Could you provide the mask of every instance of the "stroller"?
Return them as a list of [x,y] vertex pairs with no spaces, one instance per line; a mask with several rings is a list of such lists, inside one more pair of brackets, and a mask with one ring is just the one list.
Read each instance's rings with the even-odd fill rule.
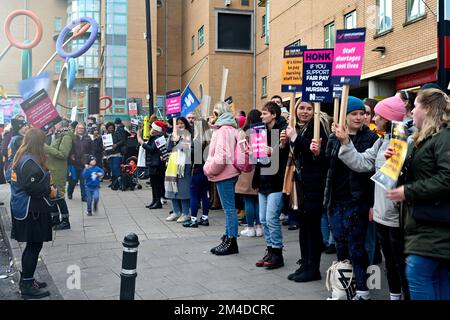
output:
[[137,163],[137,158],[133,156],[127,159],[125,164],[121,164],[121,175],[119,178],[119,187],[123,192],[129,189],[133,191],[136,188],[140,190],[142,187],[139,182],[138,176]]

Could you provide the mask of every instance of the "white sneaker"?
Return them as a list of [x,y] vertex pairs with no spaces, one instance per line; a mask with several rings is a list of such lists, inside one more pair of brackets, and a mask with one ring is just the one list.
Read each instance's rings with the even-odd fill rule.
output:
[[178,218],[177,223],[183,223],[190,220],[190,216],[186,215],[182,215]]
[[288,216],[283,213],[281,213],[280,216],[280,221],[283,221],[288,220]]
[[166,221],[173,221],[177,220],[180,216],[180,215],[173,213],[169,215],[170,216],[166,218]]
[[256,227],[256,237],[262,237],[263,235],[263,231],[262,227]]
[[247,227],[239,233],[243,236],[251,237],[255,237],[256,235],[256,233],[255,228],[251,227]]

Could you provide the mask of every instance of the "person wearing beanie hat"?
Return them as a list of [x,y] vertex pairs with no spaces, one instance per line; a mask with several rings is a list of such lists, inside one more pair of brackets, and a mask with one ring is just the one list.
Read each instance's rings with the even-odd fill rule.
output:
[[142,134],[139,130],[137,136],[139,143],[145,151],[145,158],[146,166],[149,171],[150,181],[152,192],[152,201],[145,207],[149,209],[158,209],[162,208],[162,202],[161,202],[165,192],[164,188],[165,166],[165,158],[167,158],[167,149],[165,144],[161,144],[159,148],[155,141],[165,136],[164,135],[165,126],[163,122],[156,119],[151,124],[152,127],[150,139],[146,142],[142,139]]
[[[357,152],[363,152],[371,148],[378,139],[377,135],[364,125],[365,107],[363,101],[355,97],[348,97],[347,126],[339,125],[335,133],[330,135],[324,155],[327,160],[328,170],[324,195],[324,206],[327,211],[335,240],[338,260],[342,261],[347,259],[351,261],[356,282],[356,294],[353,298],[357,300],[367,300],[371,298],[367,284],[367,269],[369,265],[368,257],[365,247],[365,241],[369,219],[369,212],[373,203],[374,185],[370,178],[374,173],[362,173],[354,169],[338,157],[342,144],[351,142]],[[312,141],[310,148],[316,157],[320,155],[321,146],[320,142]]]
[[[17,116],[11,120],[11,124],[12,128],[11,132],[11,138],[8,144],[7,151],[7,160],[5,166],[5,173],[9,167],[12,162],[17,151],[21,145],[24,137],[29,128],[26,121],[24,120],[23,116]],[[6,176],[6,180],[9,181],[9,175],[7,172]]]
[[122,124],[122,120],[120,118],[116,118],[114,122],[114,124],[118,125]]
[[97,166],[97,161],[95,155],[88,155],[88,164],[85,164],[85,168],[82,173],[84,178],[86,191],[87,201],[87,215],[92,217],[92,201],[93,203],[93,211],[96,212],[98,207],[99,198],[100,194],[99,193],[101,179],[104,174],[104,170]]
[[[400,226],[400,216],[397,204],[385,197],[385,190],[376,183],[374,193],[373,219],[378,240],[380,241],[382,250],[386,265],[391,300],[400,300],[402,293],[405,300],[409,300],[410,296],[409,289],[405,273],[405,256],[401,245],[402,241],[402,232]],[[405,105],[399,96],[395,96],[383,100],[376,105],[374,121],[378,129],[387,133],[372,145],[372,147],[364,152],[356,148],[354,144],[348,137],[347,133],[338,129],[336,133],[341,144],[338,156],[341,161],[352,170],[359,172],[367,172],[371,175],[375,171],[379,170],[384,164],[386,160],[384,155],[390,143],[391,121],[402,121],[405,113]]]

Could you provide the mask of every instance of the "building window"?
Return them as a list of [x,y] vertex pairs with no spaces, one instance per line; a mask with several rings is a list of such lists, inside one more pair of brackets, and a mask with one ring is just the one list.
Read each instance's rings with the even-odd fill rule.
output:
[[202,47],[204,44],[204,26],[202,26],[198,31],[198,48]]
[[388,31],[392,29],[392,0],[377,0],[377,33],[382,33],[386,31]]
[[262,18],[262,32],[261,37],[265,37],[266,35],[267,26],[266,23],[267,22],[266,15],[263,15]]
[[253,16],[251,12],[241,12],[219,11],[216,11],[216,30],[217,34],[216,41],[216,50],[228,51],[251,52],[253,51],[253,44],[252,40],[253,26],[252,20]]
[[241,5],[244,6],[249,6],[249,0],[241,0]]
[[331,23],[325,26],[324,31],[324,48],[333,48],[335,43],[335,26],[334,22]]
[[195,50],[195,36],[192,36],[191,41],[191,55],[194,54]]
[[424,0],[407,0],[407,21],[410,21],[418,18],[425,15],[425,5]]
[[349,13],[350,14],[345,15],[344,20],[345,25],[345,29],[353,29],[357,27],[356,12],[356,10]]
[[60,32],[62,29],[63,28],[62,23],[62,17],[55,17],[54,22],[54,31],[56,32]]
[[57,59],[54,63],[54,73],[56,74],[60,74],[62,69],[62,61],[58,60]]
[[161,8],[163,5],[163,1],[161,0],[157,0],[157,8]]
[[267,97],[267,76],[266,76],[262,78],[261,89],[261,97],[263,98]]

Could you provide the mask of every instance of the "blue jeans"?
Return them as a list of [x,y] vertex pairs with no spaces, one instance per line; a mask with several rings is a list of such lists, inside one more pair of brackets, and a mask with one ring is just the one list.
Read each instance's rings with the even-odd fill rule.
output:
[[209,189],[209,182],[207,178],[203,172],[192,175],[190,194],[190,201],[191,217],[197,217],[199,200],[201,196],[202,203],[202,207],[203,215],[208,216],[209,212],[209,201],[207,193]]
[[84,169],[80,168],[75,168],[75,176],[70,177],[68,180],[68,186],[67,193],[71,196],[72,196],[76,185],[79,180],[79,182],[82,200],[86,198],[86,194],[84,176],[83,178],[82,173]]
[[283,247],[283,240],[282,236],[281,223],[279,219],[281,212],[283,204],[283,196],[282,192],[278,192],[265,195],[258,192],[259,205],[260,219],[262,226],[263,224],[264,235],[267,246],[278,249]]
[[406,259],[406,275],[409,285],[411,300],[450,300],[450,288],[449,271],[448,262],[446,266],[443,261],[438,259],[416,255],[409,255]]
[[174,213],[178,215],[182,214],[185,215],[189,215],[189,210],[190,200],[188,199],[185,200],[171,199]]
[[86,186],[87,204],[87,209],[88,211],[92,211],[92,201],[94,201],[94,203],[98,203],[99,199],[99,188],[92,189],[87,187]]
[[334,237],[336,244],[337,255],[338,261],[342,261],[346,259],[350,259],[353,266],[353,270],[355,274],[356,282],[356,289],[362,291],[367,291],[367,279],[368,257],[365,248],[365,240],[367,231],[369,206],[365,205],[360,205],[349,202],[341,202],[336,204],[329,212],[329,220],[331,224]]
[[321,222],[321,226],[323,242],[326,246],[334,245],[335,243],[334,239],[329,222],[328,215],[329,214],[325,213],[322,216]]
[[254,195],[244,195],[244,204],[245,208],[246,220],[248,227],[253,227],[255,223],[256,225],[260,225],[259,211],[258,196]]
[[238,237],[238,221],[236,209],[235,204],[235,186],[237,179],[239,178],[235,177],[230,179],[221,181],[216,183],[217,190],[219,194],[220,200],[225,213],[225,234],[229,237]]
[[114,181],[116,179],[120,176],[120,165],[122,161],[122,157],[110,157],[108,160],[111,172],[111,175]]

